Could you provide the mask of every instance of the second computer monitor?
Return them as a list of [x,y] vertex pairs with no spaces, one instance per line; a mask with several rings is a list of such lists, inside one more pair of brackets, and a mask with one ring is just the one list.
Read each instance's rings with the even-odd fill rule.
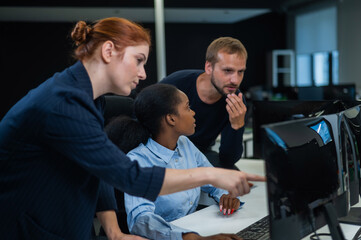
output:
[[348,189],[349,204],[351,208],[349,214],[345,217],[340,218],[341,223],[342,222],[354,224],[361,225],[361,208],[352,207],[359,202],[359,199],[361,195],[361,191],[360,176],[361,176],[360,169],[361,140],[361,104],[348,109],[342,112],[340,116],[341,116],[342,122],[341,120],[340,134],[342,145],[340,149],[342,154],[343,159],[346,164],[348,174],[347,176],[349,184]]
[[252,117],[253,139],[253,158],[262,158],[262,151],[261,128],[262,125],[296,119],[305,118],[329,114],[338,113],[344,110],[354,106],[360,103],[356,101],[342,101],[338,100],[332,101],[307,101],[290,100],[286,101],[253,101],[252,106]]
[[254,101],[252,107],[252,113],[253,145],[253,158],[262,158],[262,147],[261,130],[261,126],[265,124],[275,123],[299,118],[303,118],[313,111],[321,106],[325,104],[325,102],[306,102],[294,100],[287,101]]

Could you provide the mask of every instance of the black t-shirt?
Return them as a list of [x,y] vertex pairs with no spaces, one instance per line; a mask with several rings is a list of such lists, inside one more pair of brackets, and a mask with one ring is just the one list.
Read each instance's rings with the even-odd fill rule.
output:
[[224,96],[220,100],[213,104],[206,104],[199,98],[196,87],[196,81],[199,75],[205,71],[199,70],[182,70],[173,73],[163,79],[160,83],[172,84],[185,93],[189,99],[191,109],[195,111],[196,127],[195,133],[191,136],[189,136],[190,140],[203,152],[215,143],[217,137],[221,132],[221,143],[219,151],[220,160],[226,165],[233,165],[241,157],[243,150],[243,144],[242,146],[244,127],[238,130],[232,129],[229,121],[229,117],[226,108],[226,101]]

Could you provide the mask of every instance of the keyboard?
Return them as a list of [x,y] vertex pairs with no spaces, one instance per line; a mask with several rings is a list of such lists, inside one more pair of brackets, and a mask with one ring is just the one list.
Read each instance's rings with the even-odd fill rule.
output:
[[269,230],[270,229],[269,224],[269,217],[268,215],[247,227],[237,233],[237,236],[241,237],[244,240],[268,240],[270,239],[270,235]]

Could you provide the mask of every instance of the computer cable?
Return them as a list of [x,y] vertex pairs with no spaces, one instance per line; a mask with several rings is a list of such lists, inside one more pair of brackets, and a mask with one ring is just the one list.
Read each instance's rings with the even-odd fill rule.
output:
[[320,240],[320,236],[331,236],[331,234],[329,233],[320,233],[314,232],[314,234],[310,236],[310,239],[313,240]]
[[309,239],[314,240],[320,240],[319,235],[316,231],[314,224],[312,220],[313,219],[313,215],[312,210],[309,215],[308,213],[308,218],[312,231],[313,232],[315,233],[309,237],[311,238]]

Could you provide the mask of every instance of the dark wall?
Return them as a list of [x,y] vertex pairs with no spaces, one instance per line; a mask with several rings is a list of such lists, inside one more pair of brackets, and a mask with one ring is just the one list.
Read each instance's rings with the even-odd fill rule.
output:
[[[218,37],[227,36],[233,37],[239,39],[245,46],[248,52],[247,68],[244,80],[241,86],[242,90],[246,90],[250,87],[260,85],[266,86],[267,82],[267,54],[274,49],[282,49],[286,48],[286,18],[284,14],[274,13],[270,13],[233,24],[181,24],[169,23],[165,25],[166,37],[166,72],[169,74],[182,69],[204,69],[206,49],[211,42]],[[141,82],[138,90],[157,81],[156,64],[156,46],[153,46],[147,66],[148,80]],[[144,25],[151,29],[154,36],[154,25]]]
[[66,23],[7,23],[2,22],[0,25],[1,36],[0,41],[0,49],[1,53],[0,64],[1,73],[0,104],[0,119],[7,112],[10,107],[14,104],[31,89],[37,86],[46,79],[51,76],[56,72],[61,70],[72,63],[70,55],[71,43],[67,37],[72,24]]
[[222,36],[234,36],[233,24],[166,24],[166,34],[167,70],[167,75],[175,71],[183,69],[204,69],[206,49],[211,42],[215,39]]
[[236,36],[245,46],[248,52],[247,71],[246,69],[244,80],[241,87],[243,89],[247,89],[250,87],[259,85],[266,86],[267,82],[267,63],[267,54],[269,54],[271,50],[278,49],[286,49],[286,18],[284,14],[270,13],[235,24]]
[[[72,50],[72,44],[69,35],[74,23],[46,23],[0,22],[1,37],[0,42],[0,57],[1,85],[0,92],[0,120],[9,109],[13,105],[31,89],[37,86],[56,72],[61,71],[75,61],[71,58]],[[271,50],[285,47],[285,17],[275,13],[271,13],[234,24],[166,24],[166,52],[167,75],[177,70],[191,68],[204,68],[205,54],[206,49],[210,42],[220,36],[231,36],[237,38],[243,42],[249,53],[249,58],[247,64],[247,69],[242,89],[255,85],[261,85],[266,83],[266,53]],[[143,24],[144,27],[150,29],[154,41],[146,67],[147,75],[147,80],[140,83],[139,89],[157,81],[156,56],[156,48],[154,38],[155,33],[154,24]]]

